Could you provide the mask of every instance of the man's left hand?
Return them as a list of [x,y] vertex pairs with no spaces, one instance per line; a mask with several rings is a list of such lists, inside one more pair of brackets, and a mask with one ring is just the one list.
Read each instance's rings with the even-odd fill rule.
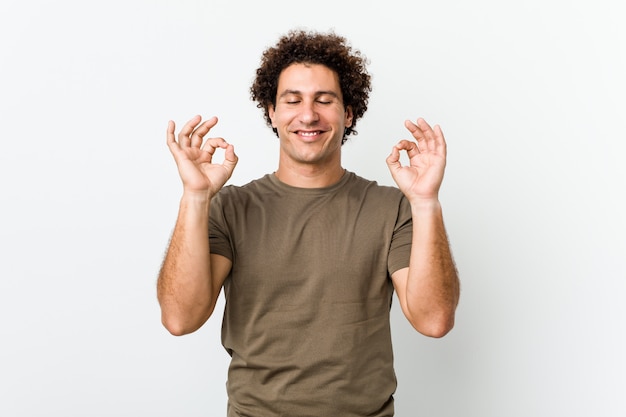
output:
[[[387,157],[386,162],[393,178],[399,188],[411,202],[438,200],[438,194],[443,178],[446,162],[446,143],[441,128],[436,124],[433,129],[424,119],[419,118],[416,123],[409,120],[405,121],[405,126],[411,133],[416,141],[402,140],[392,148],[391,154]],[[402,166],[400,159],[401,151],[406,151],[409,159],[409,165]]]

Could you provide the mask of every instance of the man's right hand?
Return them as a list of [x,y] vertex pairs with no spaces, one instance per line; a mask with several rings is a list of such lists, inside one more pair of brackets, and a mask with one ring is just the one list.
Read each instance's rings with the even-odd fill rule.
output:
[[[185,193],[193,195],[200,195],[211,198],[219,191],[231,176],[238,160],[233,145],[229,144],[222,138],[208,138],[205,142],[204,137],[218,122],[217,117],[213,117],[201,123],[201,116],[197,115],[187,122],[178,134],[178,141],[176,141],[175,130],[175,123],[169,120],[167,130],[167,144],[176,162]],[[225,149],[225,160],[220,164],[213,163],[212,158],[217,148]]]

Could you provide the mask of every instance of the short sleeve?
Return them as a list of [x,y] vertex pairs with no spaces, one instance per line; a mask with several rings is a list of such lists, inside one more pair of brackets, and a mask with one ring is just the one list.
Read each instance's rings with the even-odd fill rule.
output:
[[401,269],[409,266],[412,238],[412,217],[410,205],[406,197],[402,196],[399,203],[396,221],[389,251],[388,262],[388,271],[390,275]]
[[232,261],[233,259],[233,251],[231,242],[230,231],[224,213],[224,196],[222,192],[219,192],[212,200],[210,205],[209,226],[209,237],[210,253],[222,255]]

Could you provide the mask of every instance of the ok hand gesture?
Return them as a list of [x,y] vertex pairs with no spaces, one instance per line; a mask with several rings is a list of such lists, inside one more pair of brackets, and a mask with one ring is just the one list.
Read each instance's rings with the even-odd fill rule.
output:
[[[441,129],[437,124],[433,129],[424,119],[419,118],[416,123],[405,121],[405,127],[410,131],[417,142],[402,140],[392,148],[392,152],[386,160],[389,169],[394,180],[402,192],[406,195],[410,202],[430,200],[437,200],[439,191],[443,178],[446,162],[446,143]],[[407,151],[410,163],[406,166],[401,166],[400,157],[400,151]]]
[[[174,121],[169,121],[167,129],[167,144],[176,162],[185,193],[200,194],[211,197],[217,193],[231,176],[238,160],[233,145],[229,144],[222,138],[209,138],[204,141],[204,136],[219,122],[216,116],[201,123],[201,116],[196,116],[185,124],[178,135],[178,142],[175,136],[175,125]],[[225,149],[225,159],[221,164],[213,163],[212,158],[217,148]]]

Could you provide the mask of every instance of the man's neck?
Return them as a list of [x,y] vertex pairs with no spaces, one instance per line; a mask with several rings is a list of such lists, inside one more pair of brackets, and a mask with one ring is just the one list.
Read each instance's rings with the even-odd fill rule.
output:
[[340,181],[346,171],[341,165],[320,167],[313,164],[309,166],[286,167],[284,164],[279,164],[279,169],[275,172],[275,176],[282,182],[293,187],[304,188],[324,188],[335,184]]

